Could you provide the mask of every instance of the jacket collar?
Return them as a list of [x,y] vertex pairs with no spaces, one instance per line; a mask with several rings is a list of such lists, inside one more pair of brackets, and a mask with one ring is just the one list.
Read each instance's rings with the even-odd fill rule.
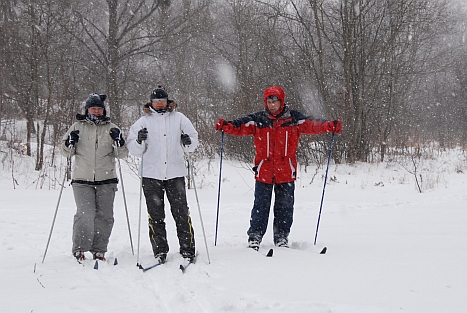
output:
[[[146,114],[153,115],[163,116],[166,115],[170,114],[172,111],[167,110],[163,112],[162,111],[160,112],[156,111],[152,106],[147,109]],[[150,113],[147,113],[148,112]]]
[[275,115],[273,115],[266,109],[265,111],[270,119],[278,119],[282,118],[283,119],[287,118],[291,116],[289,108],[287,104],[284,104],[284,106],[281,112]]
[[76,119],[81,122],[98,125],[102,124],[106,124],[110,122],[110,118],[106,116],[98,120],[93,121],[88,118],[86,114],[81,114],[77,113],[76,115]]

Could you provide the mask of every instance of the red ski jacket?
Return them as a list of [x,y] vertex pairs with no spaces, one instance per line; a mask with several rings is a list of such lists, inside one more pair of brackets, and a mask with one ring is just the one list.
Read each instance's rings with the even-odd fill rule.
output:
[[298,111],[290,110],[284,105],[280,114],[276,116],[271,115],[267,110],[254,113],[234,120],[228,123],[234,126],[224,130],[228,134],[239,136],[253,135],[256,152],[254,163],[255,178],[257,181],[269,184],[278,184],[291,182],[296,180],[296,173],[297,165],[296,154],[300,136],[302,134],[321,134],[328,131],[325,126],[325,120],[319,120],[312,117],[308,117]]

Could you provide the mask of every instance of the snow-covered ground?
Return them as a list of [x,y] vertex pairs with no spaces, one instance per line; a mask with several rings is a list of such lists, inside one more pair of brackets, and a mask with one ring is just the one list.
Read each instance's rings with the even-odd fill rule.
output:
[[[115,201],[115,223],[107,255],[110,263],[101,263],[98,271],[93,269],[93,261],[80,266],[71,255],[71,227],[75,207],[71,187],[65,184],[48,252],[44,264],[42,260],[60,190],[49,187],[52,178],[37,179],[40,173],[32,171],[33,162],[24,158],[14,161],[15,171],[3,166],[0,170],[0,275],[1,279],[0,312],[100,312],[233,312],[376,313],[411,312],[416,313],[467,312],[467,196],[466,192],[467,176],[465,156],[459,150],[437,155],[435,160],[422,161],[418,167],[424,192],[418,193],[408,161],[406,170],[398,163],[343,165],[331,165],[322,213],[317,245],[313,244],[323,185],[323,167],[314,178],[315,166],[301,172],[296,185],[296,200],[294,222],[290,236],[291,249],[273,247],[271,225],[268,230],[259,253],[247,248],[247,231],[253,198],[254,181],[251,172],[235,162],[224,160],[217,245],[214,245],[219,173],[219,162],[198,162],[196,181],[211,263],[208,262],[194,190],[187,190],[197,240],[198,262],[188,268],[184,275],[179,269],[180,259],[173,221],[169,213],[167,219],[168,235],[171,248],[167,263],[144,273],[136,267],[138,228],[139,181],[122,161],[125,188],[135,252],[132,256],[121,187]],[[145,267],[153,262],[145,221],[145,202],[141,226],[140,261]],[[271,259],[264,256],[270,248],[274,248],[274,255]],[[329,249],[325,255],[318,254],[325,245]],[[57,180],[61,181],[63,174],[57,172]],[[12,176],[18,184],[14,190]],[[118,258],[118,265],[113,265],[114,258]]]

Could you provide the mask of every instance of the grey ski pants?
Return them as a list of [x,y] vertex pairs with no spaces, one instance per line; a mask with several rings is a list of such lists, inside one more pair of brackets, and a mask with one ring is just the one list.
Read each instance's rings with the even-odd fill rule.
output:
[[73,183],[72,186],[77,210],[74,216],[73,231],[72,239],[73,243],[72,252],[80,251],[103,252],[107,252],[107,247],[113,226],[114,222],[113,211],[113,206],[117,184],[88,185],[88,184]]

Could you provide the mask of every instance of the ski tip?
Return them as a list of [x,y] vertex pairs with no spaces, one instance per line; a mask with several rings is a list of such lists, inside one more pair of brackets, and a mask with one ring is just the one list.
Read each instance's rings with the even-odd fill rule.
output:
[[183,265],[179,265],[181,266],[179,267],[183,274],[184,272],[185,274],[185,269],[186,269]]
[[266,256],[267,257],[272,257],[273,255],[273,249],[271,248],[268,252]]
[[138,268],[139,269],[144,270],[143,266],[141,264],[137,263],[136,265]]
[[320,254],[326,254],[327,250],[327,247],[325,247],[321,250]]
[[98,270],[98,261],[96,260],[94,265],[94,269],[97,270]]
[[113,265],[116,266],[114,265],[118,265],[118,261],[116,257],[114,260],[114,261]]

